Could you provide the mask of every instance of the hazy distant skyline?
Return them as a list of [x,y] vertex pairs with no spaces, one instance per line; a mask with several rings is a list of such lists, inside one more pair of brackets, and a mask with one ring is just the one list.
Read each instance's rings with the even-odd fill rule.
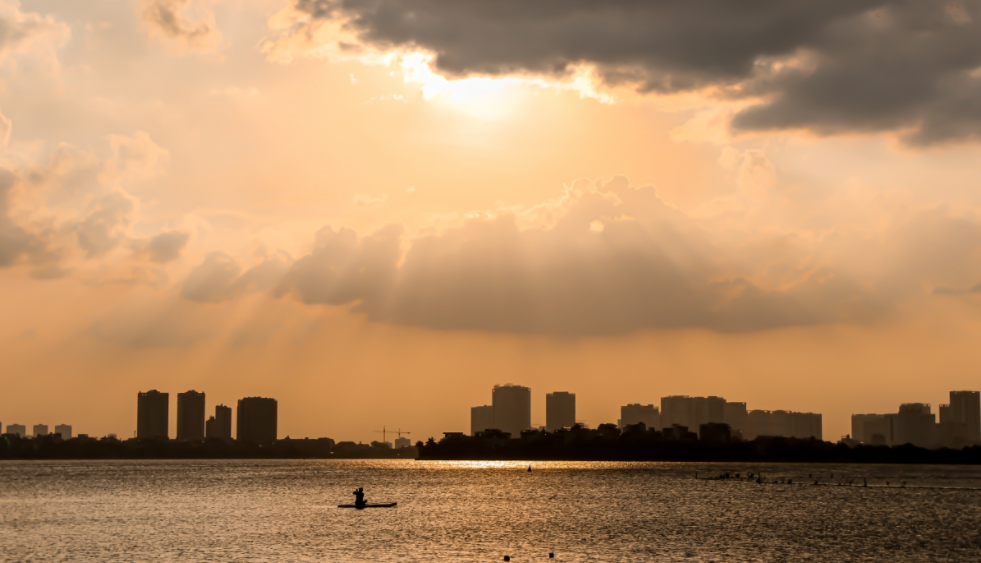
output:
[[381,426],[409,428],[414,439],[469,429],[469,407],[489,403],[492,385],[511,382],[532,388],[532,423],[545,424],[545,393],[574,392],[579,420],[615,423],[620,406],[675,394],[716,395],[759,409],[822,412],[826,440],[848,433],[851,413],[891,412],[903,402],[945,403],[948,390],[981,388],[981,189],[981,3],[838,0],[724,2],[720,1],[452,0],[0,0],[0,224],[0,422],[72,424],[76,433],[129,435],[136,427],[136,392],[156,389],[174,394],[192,389],[207,392],[207,411],[250,395],[279,400],[279,434],[370,441]]

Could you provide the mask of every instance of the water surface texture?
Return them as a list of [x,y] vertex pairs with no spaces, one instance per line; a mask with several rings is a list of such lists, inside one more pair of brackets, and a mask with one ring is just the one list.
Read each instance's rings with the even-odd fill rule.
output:
[[[981,561],[981,468],[966,467],[789,465],[785,464],[555,463],[509,463],[376,461],[220,461],[0,462],[0,561],[179,561],[186,562],[313,561],[503,561],[548,561],[548,552],[555,552],[555,561],[829,561]],[[398,501],[397,508],[359,511],[335,507],[353,501],[352,489],[364,486],[369,502]],[[763,472],[763,480],[695,480],[695,471],[702,477]]]

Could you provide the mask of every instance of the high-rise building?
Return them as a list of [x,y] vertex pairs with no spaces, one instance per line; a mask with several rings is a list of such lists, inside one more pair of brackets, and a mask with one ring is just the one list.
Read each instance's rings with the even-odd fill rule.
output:
[[177,440],[186,440],[203,439],[205,435],[205,393],[192,390],[177,395]]
[[63,424],[59,424],[61,425],[56,425],[54,430],[56,434],[60,434],[61,438],[64,440],[68,440],[73,438],[72,429],[72,425]]
[[520,437],[521,431],[531,428],[531,393],[530,388],[518,385],[507,384],[493,386],[492,403],[494,411],[495,428],[508,433],[514,438]]
[[495,428],[494,409],[491,405],[471,407],[471,435],[475,435],[479,432],[483,432],[489,429]]
[[745,438],[745,434],[747,427],[747,416],[748,412],[745,402],[725,402],[723,415],[724,422],[730,425],[731,431],[734,436],[739,436]]
[[684,426],[692,430],[692,426],[694,419],[694,403],[689,396],[683,395],[661,397],[661,407],[660,411],[662,428],[670,428],[674,425]]
[[546,395],[546,430],[550,432],[563,428],[575,426],[576,421],[576,398],[575,394],[567,392],[554,392]]
[[761,436],[774,436],[771,427],[772,414],[770,411],[755,409],[747,412],[747,426],[744,439],[751,440]]
[[397,449],[407,447],[411,447],[412,445],[411,439],[404,437],[399,437],[394,440],[394,447]]
[[909,403],[900,405],[898,414],[889,414],[886,418],[890,420],[891,440],[890,445],[898,445],[911,444],[918,447],[929,448],[935,447],[937,442],[935,415],[931,413],[931,408],[929,404],[919,403]]
[[18,424],[8,424],[6,432],[8,434],[15,434],[22,438],[26,438],[26,426]]
[[169,438],[169,394],[160,392],[156,390],[145,392],[139,392],[138,397],[137,437],[142,439],[149,438]]
[[42,424],[36,424],[33,428],[33,436],[36,437],[47,436],[49,432],[48,431],[48,425]]
[[639,404],[629,404],[621,407],[621,416],[619,422],[619,426],[621,429],[627,426],[643,423],[647,429],[661,430],[661,418],[659,409],[652,404],[645,405]]
[[232,439],[231,428],[232,408],[222,405],[217,405],[215,409],[215,415],[209,418],[206,424],[206,437],[213,438]]
[[966,441],[976,443],[981,442],[981,392],[977,391],[950,391],[950,405],[952,421],[965,424],[965,437]]
[[238,400],[237,427],[236,437],[238,441],[256,443],[271,443],[277,439],[278,405],[276,399],[257,397],[249,397]]
[[724,398],[715,396],[703,397],[675,396],[661,398],[661,424],[664,428],[668,428],[675,424],[688,427],[692,432],[698,432],[702,424],[725,423],[725,408],[726,402]]

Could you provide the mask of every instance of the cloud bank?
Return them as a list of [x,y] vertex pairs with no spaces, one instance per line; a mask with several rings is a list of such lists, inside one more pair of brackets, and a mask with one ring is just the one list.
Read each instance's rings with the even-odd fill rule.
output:
[[317,233],[312,250],[294,261],[285,255],[267,258],[244,274],[236,259],[223,252],[210,253],[183,283],[182,297],[195,302],[220,302],[257,290],[273,290],[276,295],[293,297],[304,303],[350,307],[374,321],[440,329],[568,335],[615,334],[647,329],[701,328],[722,332],[741,332],[830,323],[867,323],[886,317],[902,297],[924,293],[925,286],[938,280],[966,279],[978,273],[981,260],[981,228],[975,218],[956,217],[941,209],[876,211],[890,227],[867,232],[843,223],[820,235],[729,226],[716,219],[699,220],[663,203],[652,186],[635,188],[622,176],[606,182],[577,181],[558,199],[527,209],[505,209],[436,233],[405,239],[402,227],[394,224],[360,238],[353,230],[326,227]]
[[422,50],[435,54],[434,69],[447,76],[529,74],[564,77],[580,64],[594,65],[607,85],[634,85],[639,91],[666,94],[696,91],[723,98],[756,101],[730,123],[737,130],[807,129],[820,134],[897,131],[907,143],[920,145],[979,139],[981,128],[981,2],[924,2],[912,0],[807,0],[792,2],[761,0],[734,3],[723,0],[673,0],[650,2],[623,0],[297,0],[291,10],[293,24],[281,39],[284,49],[296,46],[296,39],[323,40],[322,28],[342,29],[341,49],[356,50],[352,37],[364,48]]

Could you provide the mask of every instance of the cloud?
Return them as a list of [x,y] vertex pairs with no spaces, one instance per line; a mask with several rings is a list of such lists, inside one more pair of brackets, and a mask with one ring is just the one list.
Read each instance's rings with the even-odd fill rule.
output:
[[723,0],[674,0],[662,2],[571,0],[296,0],[289,14],[278,14],[270,24],[284,32],[280,38],[285,49],[299,40],[338,43],[337,49],[424,51],[435,55],[431,65],[446,76],[535,74],[564,79],[582,65],[592,65],[606,85],[630,85],[642,92],[665,94],[693,92],[756,103],[735,116],[730,124],[740,130],[807,129],[821,134],[896,131],[910,144],[928,144],[956,140],[978,140],[981,130],[981,2],[948,3],[907,0],[804,0],[797,2],[762,0],[734,3]]
[[11,172],[0,169],[0,267],[7,267],[15,263],[20,257],[28,252],[36,240],[21,227],[14,223],[8,215],[9,211],[8,195],[14,185],[16,178]]
[[219,251],[209,252],[201,264],[193,269],[185,281],[180,293],[181,297],[191,301],[216,303],[229,298],[228,288],[237,277],[241,269],[237,262],[226,253]]
[[128,217],[134,208],[133,201],[119,193],[112,193],[101,198],[98,202],[95,210],[75,226],[75,232],[79,246],[85,251],[88,258],[99,257],[114,249],[125,237],[122,230],[128,223]]
[[[692,327],[728,332],[871,319],[883,305],[860,284],[827,266],[802,267],[794,280],[776,282],[759,277],[770,263],[745,265],[731,259],[732,249],[720,244],[693,219],[662,202],[653,187],[632,188],[624,177],[602,183],[577,182],[561,199],[526,211],[509,211],[469,221],[459,227],[413,239],[404,255],[400,250],[401,229],[393,225],[361,239],[350,230],[322,229],[311,253],[295,261],[277,291],[311,304],[350,305],[373,320],[446,330],[473,330],[552,334],[611,334],[658,328],[672,329]],[[520,223],[541,224],[551,218],[551,226],[522,228]]]
[[157,35],[174,42],[182,48],[204,53],[216,52],[223,36],[216,28],[214,13],[210,10],[210,2],[203,0],[139,0],[138,12],[152,35]]
[[151,261],[159,263],[165,263],[173,261],[179,258],[181,250],[185,247],[190,239],[190,234],[178,231],[166,231],[149,239],[140,250],[148,256]]
[[68,25],[63,22],[59,22],[50,17],[31,12],[25,13],[20,10],[20,2],[13,0],[0,0],[0,64],[15,64],[17,57],[24,56],[32,57],[44,63],[50,68],[54,69],[58,68],[56,52],[71,36],[71,31]]
[[12,121],[0,112],[0,148],[7,147],[12,131]]
[[318,232],[311,253],[297,260],[286,275],[279,292],[292,292],[304,302],[339,305],[355,302],[377,310],[392,290],[398,271],[397,264],[400,257],[400,240],[403,230],[401,226],[390,225],[367,237],[360,237],[350,229],[334,230],[328,226]]

